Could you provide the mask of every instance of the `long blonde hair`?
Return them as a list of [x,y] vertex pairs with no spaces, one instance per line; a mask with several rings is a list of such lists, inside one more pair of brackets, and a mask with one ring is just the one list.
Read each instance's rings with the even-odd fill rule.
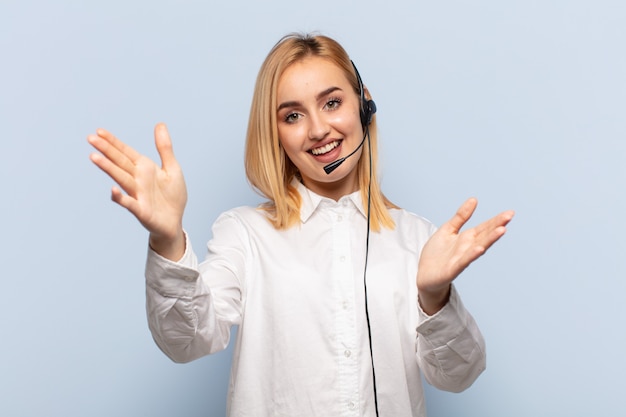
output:
[[[334,39],[321,35],[312,35],[290,34],[281,39],[272,49],[263,63],[257,77],[251,108],[247,134],[245,157],[245,167],[248,180],[255,189],[270,201],[263,205],[276,229],[285,229],[299,222],[301,198],[298,192],[291,184],[292,179],[299,175],[296,166],[290,161],[279,142],[277,123],[277,89],[279,80],[284,71],[292,64],[310,56],[322,57],[337,65],[341,69],[352,86],[356,94],[360,94],[359,83],[350,59],[345,50]],[[369,127],[369,136],[372,158],[370,227],[374,231],[379,231],[382,226],[392,229],[395,225],[387,209],[397,207],[382,194],[377,174],[377,140],[376,117],[374,116]],[[364,207],[367,211],[368,188],[370,184],[369,167],[369,152],[363,151],[357,165],[357,178]],[[365,93],[369,100],[369,92]]]

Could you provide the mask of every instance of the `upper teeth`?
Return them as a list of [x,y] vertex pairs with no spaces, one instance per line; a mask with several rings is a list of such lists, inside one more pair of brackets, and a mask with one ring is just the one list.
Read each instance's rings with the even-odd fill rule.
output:
[[328,152],[335,148],[339,145],[339,141],[333,141],[323,146],[316,148],[311,149],[311,152],[315,155],[320,155]]

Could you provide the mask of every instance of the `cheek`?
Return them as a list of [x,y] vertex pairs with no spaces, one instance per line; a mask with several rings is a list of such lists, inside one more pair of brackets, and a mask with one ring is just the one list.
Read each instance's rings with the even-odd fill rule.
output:
[[277,131],[280,144],[286,152],[294,152],[302,147],[304,142],[301,130],[303,129],[298,126],[283,126],[278,127]]
[[344,112],[338,112],[333,118],[329,119],[329,122],[338,129],[345,132],[360,131],[361,129],[360,115],[358,110],[356,111],[352,110],[348,110]]
[[283,153],[285,154],[286,159],[287,159],[293,162],[293,159],[296,153],[295,149],[294,144],[290,141],[288,136],[282,135],[281,135],[279,131],[279,143]]
[[287,152],[289,152],[289,147],[290,149],[288,137],[285,133],[280,130],[278,132],[279,144],[282,149]]

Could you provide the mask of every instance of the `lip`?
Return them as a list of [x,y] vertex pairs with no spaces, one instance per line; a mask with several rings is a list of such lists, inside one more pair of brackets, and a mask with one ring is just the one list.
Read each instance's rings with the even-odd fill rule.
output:
[[[328,152],[324,154],[320,155],[314,155],[309,148],[307,152],[313,159],[321,163],[327,164],[336,160],[340,158],[342,147],[343,139],[339,139],[339,144],[335,148]],[[330,143],[331,143],[337,140],[333,139],[316,145],[314,148],[322,147]]]

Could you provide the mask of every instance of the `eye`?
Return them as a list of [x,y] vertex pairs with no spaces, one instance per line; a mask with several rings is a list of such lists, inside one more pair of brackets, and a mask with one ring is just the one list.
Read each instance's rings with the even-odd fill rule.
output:
[[294,112],[286,114],[283,120],[287,123],[294,123],[298,121],[301,117],[302,116],[298,113]]
[[325,109],[330,110],[334,110],[341,106],[342,100],[339,98],[330,98],[326,103],[324,107]]

